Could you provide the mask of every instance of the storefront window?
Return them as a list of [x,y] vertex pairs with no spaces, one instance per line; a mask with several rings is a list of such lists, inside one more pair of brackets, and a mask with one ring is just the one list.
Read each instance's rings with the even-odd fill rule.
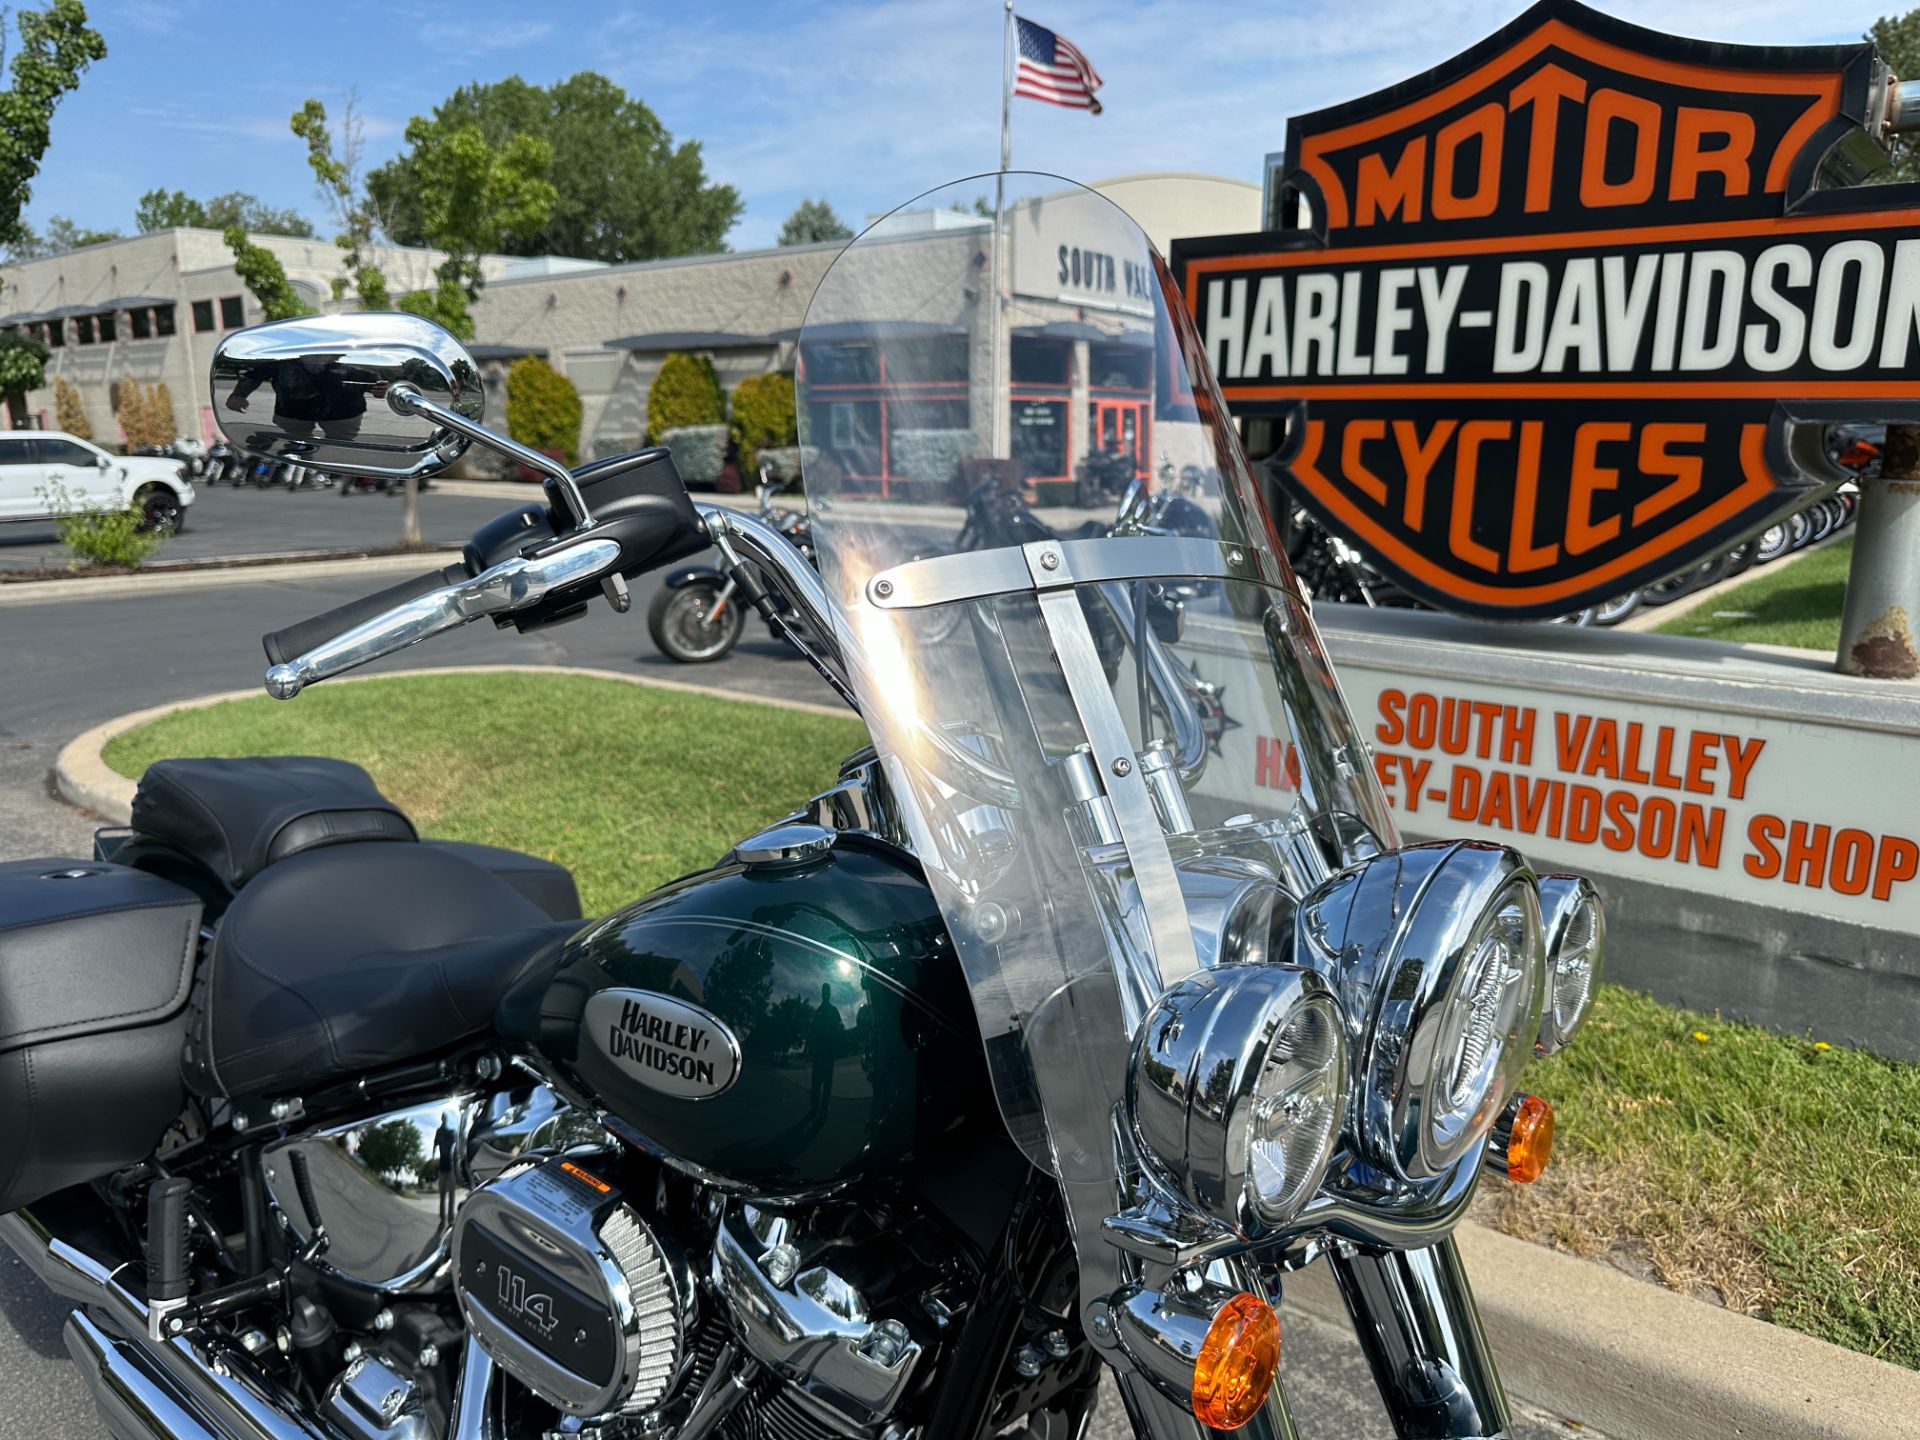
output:
[[1012,340],[1010,361],[1012,381],[1016,384],[1054,385],[1064,387],[1069,384],[1070,345],[1062,342],[1016,337]]
[[1090,383],[1093,388],[1106,389],[1147,390],[1151,383],[1152,351],[1145,347],[1093,346],[1090,350]]
[[220,302],[222,326],[225,330],[240,328],[245,324],[244,308],[242,298],[238,296],[222,297]]
[[129,311],[129,319],[131,338],[138,339],[149,338],[152,332],[151,312],[143,308]]
[[968,374],[966,340],[965,336],[934,336],[889,340],[884,348],[888,381],[893,384],[942,383],[966,382]]
[[1060,400],[1036,401],[1016,399],[1012,401],[1011,454],[1018,467],[1021,480],[1064,477],[1068,470],[1068,403]]
[[153,312],[154,330],[155,335],[163,337],[171,336],[176,332],[175,307],[170,304],[155,307]]
[[65,344],[65,320],[56,319],[47,322],[45,329],[46,344],[51,348],[59,348]]
[[99,315],[96,319],[98,337],[103,342],[110,342],[117,339],[117,325],[115,313],[110,312]]
[[95,342],[95,316],[79,316],[74,320],[76,344],[89,345]]
[[192,302],[193,329],[195,333],[205,333],[215,329],[214,308],[212,300],[197,300]]
[[877,361],[872,345],[827,345],[807,347],[805,362],[811,381],[817,385],[870,384],[878,381]]

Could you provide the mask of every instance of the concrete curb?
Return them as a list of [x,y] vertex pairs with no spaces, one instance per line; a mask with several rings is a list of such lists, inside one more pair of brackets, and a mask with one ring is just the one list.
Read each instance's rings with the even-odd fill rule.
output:
[[421,571],[443,565],[461,553],[457,548],[419,550],[397,555],[291,562],[273,562],[129,575],[27,582],[0,585],[0,606],[53,603],[71,599],[86,599],[260,583],[264,581],[293,581]]
[[[115,737],[148,722],[179,711],[203,708],[229,700],[262,698],[263,690],[249,689],[201,696],[123,714],[85,731],[62,748],[53,767],[56,792],[64,801],[116,824],[129,824],[136,782],[111,769],[102,758],[105,746]],[[778,698],[746,695],[719,688],[589,667],[516,664],[429,667],[342,677],[326,682],[329,686],[363,681],[437,675],[507,673],[582,676],[760,706],[843,718],[852,713],[844,708]]]
[[[1920,1435],[1920,1374],[1673,1292],[1621,1272],[1468,1223],[1456,1232],[1485,1328],[1509,1392],[1613,1440],[1780,1440],[1873,1440]],[[1343,1327],[1350,1323],[1326,1265],[1316,1263],[1288,1279],[1286,1300],[1314,1319]]]

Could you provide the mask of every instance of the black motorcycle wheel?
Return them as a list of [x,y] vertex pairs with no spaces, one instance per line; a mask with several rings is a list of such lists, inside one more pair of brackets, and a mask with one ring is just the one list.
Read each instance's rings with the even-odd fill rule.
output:
[[1803,509],[1789,517],[1786,523],[1788,532],[1788,552],[1797,552],[1811,543],[1814,537],[1814,522]]
[[174,492],[164,486],[154,485],[140,492],[135,498],[135,504],[141,515],[140,529],[166,537],[178,534],[184,525],[184,510]]
[[677,662],[688,664],[709,663],[723,658],[737,643],[744,628],[745,616],[742,606],[730,598],[717,618],[707,623],[719,591],[711,584],[695,583],[676,589],[661,589],[649,605],[648,624],[650,634],[659,651]]

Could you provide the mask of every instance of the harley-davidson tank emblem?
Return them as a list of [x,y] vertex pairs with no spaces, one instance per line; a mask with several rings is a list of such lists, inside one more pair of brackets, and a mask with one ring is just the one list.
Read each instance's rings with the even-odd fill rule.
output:
[[1820,427],[1831,420],[1920,420],[1920,186],[1856,183],[1886,158],[1872,137],[1886,106],[1884,72],[1867,44],[1793,48],[1710,44],[1637,28],[1568,0],[1542,0],[1482,44],[1397,87],[1292,121],[1272,200],[1291,225],[1261,234],[1177,240],[1172,251],[1187,303],[1229,406],[1239,414],[1289,416],[1286,443],[1273,462],[1292,498],[1428,604],[1492,618],[1551,618],[1655,582],[1736,544],[1844,477],[1819,451]]
[[603,1053],[631,1078],[664,1094],[686,1099],[702,1099],[720,1095],[733,1084],[739,1074],[740,1054],[736,1037],[717,1017],[698,1007],[647,991],[613,988],[597,992],[586,1002],[583,1020],[588,1031]]

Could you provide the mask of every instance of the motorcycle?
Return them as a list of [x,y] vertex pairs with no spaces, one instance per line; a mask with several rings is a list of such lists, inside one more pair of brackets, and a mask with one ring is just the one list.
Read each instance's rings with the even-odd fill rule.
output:
[[[249,445],[340,473],[439,468],[472,442],[540,468],[546,493],[477,530],[457,563],[267,636],[269,693],[288,701],[315,683],[483,617],[524,633],[631,600],[630,583],[711,547],[724,574],[866,722],[872,742],[814,797],[767,798],[777,819],[701,870],[588,924],[564,869],[511,851],[424,839],[355,767],[309,758],[159,761],[141,782],[130,832],[103,836],[97,858],[0,865],[0,1093],[18,1123],[0,1185],[0,1234],[72,1309],[65,1339],[115,1440],[510,1440],[514,1437],[933,1440],[1084,1436],[1101,1377],[1112,1376],[1136,1436],[1291,1438],[1275,1305],[1299,1265],[1329,1264],[1398,1435],[1491,1438],[1513,1423],[1452,1231],[1486,1173],[1527,1181],[1547,1159],[1552,1108],[1520,1087],[1526,1061],[1569,1043],[1585,1016],[1605,950],[1595,891],[1488,842],[1404,844],[1163,263],[1123,211],[1052,176],[1004,178],[1021,233],[1092,235],[1147,281],[1113,320],[1201,402],[1155,421],[1156,443],[1201,469],[1209,537],[1140,529],[959,551],[961,515],[843,494],[813,508],[818,570],[763,516],[695,503],[658,447],[569,469],[484,428],[478,368],[446,331],[404,313],[296,318],[226,335],[213,358],[214,406],[259,365],[298,359],[321,386],[389,382],[368,440],[248,424]],[[903,319],[1007,324],[1014,314],[976,305],[974,270],[901,249],[952,243],[923,217],[978,192],[978,179],[921,198],[851,243],[820,282],[800,335],[799,413],[812,413],[808,335],[900,334]],[[1223,676],[1244,724],[1211,746],[1176,664]],[[1140,594],[1186,587],[1178,627],[1145,624]],[[1102,664],[1089,615],[1122,637],[1121,664]],[[823,460],[853,474],[858,455],[815,435]],[[962,619],[937,645],[923,631],[949,611]]]
[[[746,615],[737,584],[715,565],[695,565],[669,573],[648,608],[648,630],[658,650],[669,658],[684,664],[708,663],[724,658],[734,648],[744,630]],[[756,491],[760,519],[783,535],[812,564],[813,553],[807,512],[774,508],[771,497],[788,487],[785,482],[775,481],[764,464]]]

